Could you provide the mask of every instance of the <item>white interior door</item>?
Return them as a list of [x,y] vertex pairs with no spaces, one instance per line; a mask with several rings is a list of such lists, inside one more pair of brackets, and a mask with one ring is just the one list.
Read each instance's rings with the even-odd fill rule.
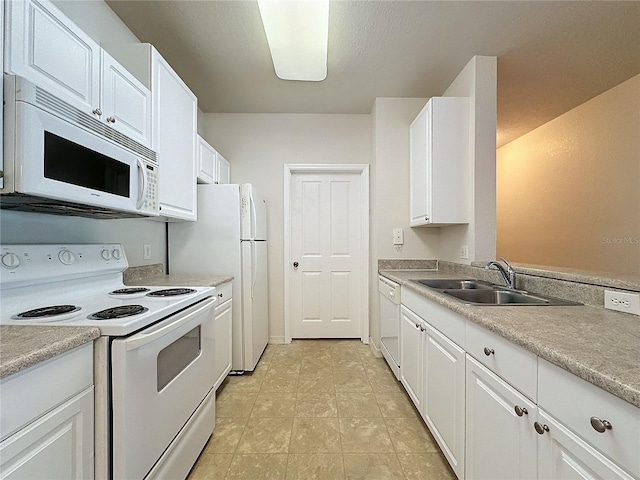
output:
[[290,330],[292,338],[361,338],[365,308],[361,299],[367,276],[363,260],[366,253],[366,234],[363,230],[362,215],[369,215],[363,204],[361,183],[363,179],[360,173],[348,172],[292,172],[290,186],[290,263],[288,267],[289,282]]

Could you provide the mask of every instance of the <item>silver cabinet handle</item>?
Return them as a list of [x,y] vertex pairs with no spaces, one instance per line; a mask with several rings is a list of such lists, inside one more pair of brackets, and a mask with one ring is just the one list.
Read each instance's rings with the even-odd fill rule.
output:
[[521,417],[526,414],[528,414],[528,409],[527,411],[526,407],[521,407],[517,405],[513,408],[515,409],[515,413],[520,417]]
[[603,433],[607,430],[611,430],[612,426],[610,422],[606,420],[603,420],[597,417],[593,416],[590,419],[591,426],[599,433]]
[[115,123],[116,121],[115,117],[111,116],[106,119],[107,121],[107,122],[111,123]]
[[426,329],[424,327],[420,326],[420,329],[423,333]]
[[417,329],[420,328],[420,324],[418,323],[416,323],[415,326]]
[[487,347],[484,347],[484,354],[487,356],[489,356],[495,353],[494,350]]
[[95,108],[92,112],[94,115],[101,116],[103,112],[102,112],[100,108]]
[[538,434],[542,435],[546,432],[549,432],[549,427],[545,424],[541,424],[538,422],[534,422],[534,427],[536,431]]

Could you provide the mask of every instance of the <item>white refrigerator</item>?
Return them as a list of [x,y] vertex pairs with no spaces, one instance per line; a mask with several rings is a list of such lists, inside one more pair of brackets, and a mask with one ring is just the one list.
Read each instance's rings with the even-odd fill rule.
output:
[[232,371],[253,371],[268,342],[267,213],[266,200],[249,184],[229,184],[225,185],[198,185],[198,218],[196,222],[175,223],[169,224],[169,274],[205,274],[233,276],[232,311],[233,318],[232,335]]

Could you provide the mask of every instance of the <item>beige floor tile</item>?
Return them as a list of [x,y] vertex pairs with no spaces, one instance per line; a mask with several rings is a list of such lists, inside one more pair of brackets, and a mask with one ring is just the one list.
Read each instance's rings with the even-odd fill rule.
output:
[[283,373],[276,371],[272,371],[270,370],[265,377],[261,390],[263,392],[296,392],[298,383],[299,375],[298,373]]
[[344,478],[344,472],[342,454],[289,454],[286,477],[287,480],[335,480]]
[[216,424],[213,434],[205,448],[203,453],[234,453],[245,427],[247,420],[246,418],[223,418],[217,417]]
[[262,385],[264,376],[259,376],[255,377],[248,374],[238,376],[228,376],[225,382],[224,390],[230,393],[234,391],[237,392],[258,392]]
[[343,453],[394,453],[393,446],[384,422],[382,418],[339,418],[342,447]]
[[339,422],[337,418],[293,418],[293,427],[291,437],[291,443],[289,449],[290,453],[341,453]]
[[404,389],[402,385],[394,376],[380,375],[368,375],[367,377],[371,386],[373,391],[378,393],[389,392],[404,392]]
[[247,422],[241,438],[238,444],[236,452],[241,454],[250,453],[286,453],[288,452],[292,426],[292,418],[250,418]]
[[457,478],[440,452],[436,453],[420,453],[398,454],[398,458],[401,464],[405,477],[409,480],[454,480]]
[[424,423],[413,418],[385,418],[385,422],[395,449],[397,453],[439,452],[439,448]]
[[276,392],[263,392],[258,394],[251,412],[251,418],[284,417],[293,417],[294,415],[296,400],[296,393]]
[[254,369],[250,374],[253,377],[260,378],[264,378],[270,366],[270,362],[263,362],[261,359]]
[[186,480],[221,480],[225,478],[230,464],[234,455],[230,454],[202,454],[194,466]]
[[307,353],[305,357],[302,358],[301,368],[301,372],[309,372],[321,370],[326,369],[331,369],[332,364],[332,360],[330,354],[324,351],[320,351],[316,352],[313,352],[313,354]]
[[300,372],[302,361],[298,361],[287,363],[288,362],[277,363],[271,363],[265,378],[269,376],[280,375],[299,374]]
[[404,475],[396,454],[347,454],[343,454],[345,470],[345,475],[347,480],[404,480]]
[[343,418],[362,417],[380,417],[381,415],[375,395],[372,393],[362,392],[358,393],[342,392],[336,392],[337,405],[338,409],[338,416]]
[[229,417],[249,417],[258,393],[259,392],[251,392],[233,391],[230,393],[225,392],[216,398],[216,416],[220,418]]
[[335,391],[334,382],[334,377],[332,372],[327,372],[323,370],[322,372],[300,374],[300,376],[297,388],[298,393],[332,393]]
[[352,355],[348,358],[338,358],[332,357],[332,366],[335,371],[349,371],[360,374],[365,375],[365,370],[363,365],[361,361],[359,360],[357,355]]
[[335,393],[315,393],[317,392],[308,393],[298,392],[297,396],[294,417],[337,417],[338,413]]
[[348,370],[334,370],[333,376],[334,378],[334,384],[336,392],[373,392],[371,385],[368,380],[366,374],[355,372]]
[[285,479],[287,464],[287,454],[238,454],[233,457],[226,479],[249,480],[257,480],[261,479],[268,480],[281,480]]
[[419,413],[414,406],[407,394],[401,391],[389,391],[387,392],[376,392],[375,394],[377,402],[383,417],[394,418],[413,418],[419,421],[422,421]]

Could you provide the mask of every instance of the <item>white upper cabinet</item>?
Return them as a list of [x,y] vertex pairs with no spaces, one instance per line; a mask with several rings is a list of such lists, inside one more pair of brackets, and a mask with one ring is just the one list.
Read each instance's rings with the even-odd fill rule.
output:
[[151,147],[151,130],[152,116],[151,107],[152,103],[150,91],[105,51],[102,50],[102,74],[101,107],[102,113],[101,118],[117,130],[147,147]]
[[468,99],[460,97],[432,97],[410,125],[410,226],[438,226],[469,223],[469,150]]
[[224,157],[218,153],[216,157],[216,179],[215,183],[222,184],[226,184],[230,183],[230,165],[228,161]]
[[160,215],[166,218],[196,221],[197,217],[196,162],[197,123],[197,99],[194,95],[155,48],[151,47],[151,68],[153,108],[154,115],[152,141],[153,149],[158,153],[159,165],[159,187]]
[[48,1],[25,0],[6,2],[6,13],[5,32],[7,43],[4,71],[22,76],[89,114],[94,110],[99,109],[100,75],[100,46],[81,30],[54,6]]
[[148,89],[118,63],[49,1],[43,0],[26,0],[6,2],[7,16],[6,22],[7,50],[4,71],[24,77],[87,114],[97,119],[146,147],[151,146],[151,95]]
[[215,183],[216,175],[216,161],[217,153],[215,149],[210,145],[199,135],[197,137],[197,151],[198,165],[197,182],[204,184],[211,184]]

